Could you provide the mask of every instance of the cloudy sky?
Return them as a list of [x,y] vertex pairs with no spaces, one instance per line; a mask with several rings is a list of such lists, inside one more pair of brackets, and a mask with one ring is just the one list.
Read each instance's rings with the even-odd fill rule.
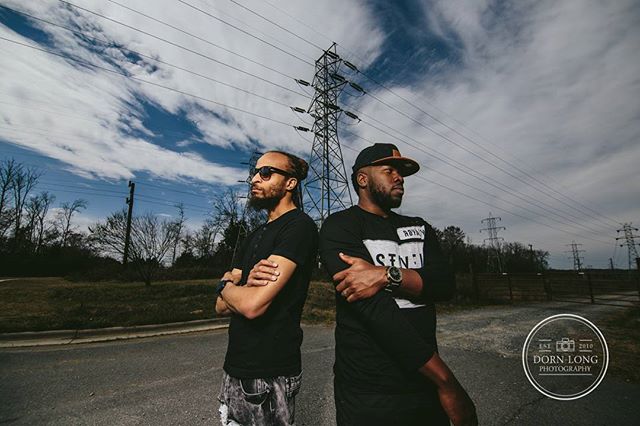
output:
[[172,0],[75,0],[71,1],[0,0],[0,159],[11,158],[45,172],[37,190],[54,192],[58,202],[82,198],[90,202],[78,223],[91,223],[124,206],[128,180],[136,181],[136,209],[174,216],[176,202],[184,202],[191,226],[197,226],[208,211],[212,196],[230,186],[245,190],[238,181],[246,178],[246,162],[254,150],[285,149],[308,159],[311,149],[311,135],[294,131],[294,126],[310,127],[311,116],[292,112],[289,106],[308,108],[312,89],[295,83],[295,79],[313,81],[314,61],[335,40],[340,56],[359,67],[360,73],[343,68],[344,77],[366,89],[364,96],[350,88],[339,98],[342,108],[358,113],[360,123],[343,116],[340,121],[345,164],[349,170],[357,152],[372,142],[390,142],[422,164],[420,173],[406,180],[407,190],[401,213],[426,217],[435,227],[460,226],[475,244],[488,236],[479,232],[490,213],[501,218],[501,237],[549,251],[551,267],[572,267],[567,245],[574,241],[582,245],[585,266],[606,267],[611,256],[619,267],[626,267],[626,249],[616,246],[615,239],[623,221],[640,225],[640,186],[637,182],[640,150],[640,6],[637,1],[539,0],[498,1],[482,0],[328,0],[324,1]]

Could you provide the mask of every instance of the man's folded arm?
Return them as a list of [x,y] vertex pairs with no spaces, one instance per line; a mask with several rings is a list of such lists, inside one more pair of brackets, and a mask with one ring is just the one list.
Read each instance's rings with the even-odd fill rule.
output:
[[[228,315],[232,313],[225,301],[219,295],[216,299],[215,310],[216,314],[221,316]],[[223,275],[222,280],[231,280],[232,284],[237,284],[241,280],[242,272],[238,267],[234,267],[232,270],[227,272]]]
[[239,286],[232,283],[227,284],[221,294],[222,298],[230,310],[249,319],[254,319],[264,314],[277,294],[282,290],[293,274],[297,265],[293,261],[278,255],[269,255],[268,260],[278,265],[277,269],[280,273],[275,281],[263,286]]
[[[369,298],[356,301],[348,304],[345,308],[354,311],[370,331],[378,344],[388,353],[405,369],[409,372],[416,372],[429,361],[435,351],[435,346],[426,342],[405,317],[389,293],[382,291]],[[370,261],[366,249],[357,236],[349,228],[337,226],[327,219],[320,233],[320,253],[323,264],[331,276],[347,268],[348,265],[339,258],[338,254],[342,253]]]
[[249,286],[227,285],[222,293],[222,297],[232,311],[244,316],[249,319],[254,319],[264,314],[273,300],[291,278],[295,271],[297,266],[307,262],[315,256],[318,242],[318,232],[315,224],[310,220],[305,220],[301,218],[287,226],[278,237],[278,241],[267,259],[277,265],[278,276],[276,280],[263,286]]

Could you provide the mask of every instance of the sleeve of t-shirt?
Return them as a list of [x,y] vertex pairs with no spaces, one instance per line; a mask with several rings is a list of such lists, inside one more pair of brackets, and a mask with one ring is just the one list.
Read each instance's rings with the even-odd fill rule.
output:
[[[353,310],[370,332],[377,343],[402,367],[407,371],[413,373],[425,364],[431,357],[435,351],[435,347],[424,340],[402,313],[392,297],[387,292],[381,291],[372,297],[346,304],[345,309]],[[323,264],[331,276],[349,266],[337,257],[340,252],[352,256],[361,258],[371,262],[371,259],[358,233],[356,224],[350,223],[343,215],[338,221],[333,216],[326,219],[320,232],[320,255]]]
[[424,251],[423,255],[424,263],[423,267],[417,270],[422,279],[423,285],[421,293],[421,298],[426,302],[431,302],[448,300],[452,298],[455,291],[455,279],[446,256],[443,253],[435,231],[430,225],[425,222],[425,232]]
[[276,245],[271,254],[282,256],[292,261],[299,266],[315,255],[318,243],[318,231],[314,222],[304,215],[300,214],[290,222],[285,225],[281,231]]

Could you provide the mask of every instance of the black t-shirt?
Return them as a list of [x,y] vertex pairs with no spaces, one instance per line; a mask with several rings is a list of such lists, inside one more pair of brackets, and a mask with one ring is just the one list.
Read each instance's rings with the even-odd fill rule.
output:
[[364,393],[407,393],[433,391],[433,387],[418,371],[437,349],[435,332],[436,320],[434,301],[451,298],[455,287],[453,279],[433,228],[421,218],[402,216],[392,212],[386,219],[355,206],[326,218],[320,233],[320,256],[328,272],[332,275],[348,267],[338,256],[340,252],[363,259],[375,265],[393,266],[414,269],[422,276],[423,290],[420,297],[412,300],[392,295],[382,290],[370,298],[348,304],[342,295],[336,293],[337,318],[336,331],[336,358],[334,369],[337,384]]
[[283,256],[297,264],[293,275],[273,300],[265,313],[260,317],[250,320],[239,314],[232,314],[229,329],[229,342],[223,370],[232,376],[242,378],[260,378],[297,375],[301,370],[300,346],[302,341],[300,321],[303,306],[306,298],[310,277],[316,257],[318,241],[318,233],[316,225],[310,217],[296,208],[284,214],[275,220],[263,225],[249,235],[241,247],[233,267],[242,270],[242,277],[239,285],[245,285],[249,273],[256,263],[273,255]]

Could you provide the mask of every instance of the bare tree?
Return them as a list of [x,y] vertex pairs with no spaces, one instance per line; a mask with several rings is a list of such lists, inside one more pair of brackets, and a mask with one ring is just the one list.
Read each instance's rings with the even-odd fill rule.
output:
[[3,160],[0,164],[0,237],[2,237],[10,227],[13,218],[11,201],[12,199],[12,191],[14,176],[18,167],[14,159],[10,159],[8,160]]
[[38,253],[42,246],[46,229],[46,217],[50,208],[56,196],[44,191],[39,194],[30,198],[26,205],[26,212],[28,236],[34,252]]
[[178,216],[176,222],[176,228],[177,226],[175,240],[173,244],[171,264],[175,264],[176,257],[179,243],[183,232],[185,222],[184,203],[180,203],[175,206],[178,210]]
[[11,182],[11,192],[13,196],[13,215],[14,237],[14,247],[16,247],[22,230],[21,227],[25,205],[28,199],[28,195],[37,183],[42,174],[41,172],[23,167],[23,166],[19,164],[15,167]]
[[230,188],[215,197],[213,203],[213,216],[220,222],[225,222],[229,224],[234,224],[241,218],[242,210],[242,206],[240,202],[240,197],[237,191]]
[[[129,250],[130,264],[136,271],[145,284],[149,285],[165,261],[169,252],[175,241],[178,228],[178,221],[161,220],[155,215],[150,213],[132,218],[131,235]],[[124,210],[111,214],[103,223],[98,223],[94,226],[89,228],[93,244],[100,250],[120,258],[124,255],[124,243],[126,232],[127,212]]]
[[77,199],[70,203],[66,202],[61,204],[61,210],[59,210],[56,216],[56,224],[59,230],[60,236],[60,244],[62,247],[66,247],[71,233],[73,232],[72,221],[73,216],[81,210],[86,209],[88,202],[83,199]]
[[213,255],[215,247],[215,241],[217,236],[219,235],[223,228],[223,221],[218,216],[211,216],[205,220],[202,226],[192,235],[192,248],[194,251],[196,256],[200,258],[209,257]]

